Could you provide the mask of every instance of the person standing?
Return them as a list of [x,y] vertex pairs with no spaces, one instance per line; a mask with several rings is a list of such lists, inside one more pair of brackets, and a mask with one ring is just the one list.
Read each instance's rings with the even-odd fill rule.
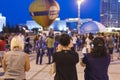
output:
[[109,80],[108,73],[108,69],[110,62],[110,56],[111,55],[107,54],[107,50],[105,46],[105,42],[104,42],[103,38],[98,37],[94,39],[92,44],[94,45],[92,48],[90,53],[86,54],[82,60],[81,64],[84,68],[85,66],[84,75],[84,80]]
[[107,41],[107,43],[108,51],[111,57],[111,61],[113,61],[113,54],[114,44],[114,40],[112,35],[109,35]]
[[37,55],[36,59],[36,63],[37,65],[40,57],[40,62],[38,63],[42,64],[42,60],[44,53],[44,42],[41,35],[40,36],[39,34],[38,39],[36,42],[36,49]]
[[48,51],[47,52],[48,60],[48,64],[51,64],[52,60],[51,59],[53,55],[54,49],[54,45],[55,41],[54,36],[48,36],[46,39],[47,49]]
[[87,51],[90,52],[90,45],[91,43],[94,38],[93,33],[89,33],[89,34],[85,41],[87,44]]
[[56,48],[58,47],[60,34],[58,33],[55,34],[55,39],[54,48],[54,52],[56,52]]
[[73,43],[70,36],[67,34],[63,34],[60,36],[59,43],[57,50],[58,51],[53,54],[53,61],[56,65],[56,72],[54,78],[54,80],[78,80],[77,74],[76,65],[79,61],[78,53],[74,51],[71,50],[71,47],[73,47]]
[[32,45],[31,45],[30,41],[30,37],[28,33],[25,35],[25,50],[24,48],[25,53],[26,53],[30,54],[31,52]]
[[54,36],[54,32],[52,28],[50,28],[48,35],[49,36]]
[[4,55],[2,62],[2,66],[5,72],[4,76],[5,78],[5,80],[25,80],[26,78],[25,72],[28,71],[29,71],[30,67],[30,63],[29,58],[27,54],[23,52],[24,48],[24,43],[21,37],[17,36],[16,36],[12,38],[10,47],[11,51],[6,52]]
[[119,55],[118,56],[118,60],[120,60],[120,34],[118,37],[118,51]]
[[[0,36],[0,63],[2,62],[2,58],[5,52],[6,48],[5,49],[6,45],[6,41],[5,43],[4,38],[1,34]],[[0,65],[0,66],[1,66],[2,65]]]
[[35,35],[34,39],[33,40],[33,45],[34,43],[33,48],[33,52],[36,51],[36,42],[38,39],[38,35]]
[[77,37],[75,33],[74,33],[72,37],[73,41],[73,46],[76,51],[77,40]]

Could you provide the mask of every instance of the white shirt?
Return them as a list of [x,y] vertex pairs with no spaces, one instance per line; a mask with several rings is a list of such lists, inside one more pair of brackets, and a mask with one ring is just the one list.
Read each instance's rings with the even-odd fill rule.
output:
[[72,37],[73,41],[73,44],[76,44],[77,40],[77,37]]
[[91,48],[90,47],[91,40],[87,38],[86,40],[85,40],[87,44],[87,48]]

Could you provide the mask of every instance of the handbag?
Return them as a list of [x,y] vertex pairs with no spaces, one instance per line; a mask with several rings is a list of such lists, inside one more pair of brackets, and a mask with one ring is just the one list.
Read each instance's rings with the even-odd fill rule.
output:
[[52,75],[56,73],[56,63],[54,61],[51,65],[50,73],[52,74]]

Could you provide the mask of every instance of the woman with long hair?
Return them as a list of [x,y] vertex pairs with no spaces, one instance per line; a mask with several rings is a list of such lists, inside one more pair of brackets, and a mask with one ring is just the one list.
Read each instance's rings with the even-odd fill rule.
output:
[[91,44],[92,45],[91,52],[85,55],[83,59],[82,60],[81,65],[85,67],[86,67],[84,71],[85,72],[84,75],[85,80],[109,80],[108,73],[108,67],[110,63],[110,56],[107,52],[107,50],[105,46],[105,42],[104,42],[103,38],[102,38],[99,37],[95,38]]

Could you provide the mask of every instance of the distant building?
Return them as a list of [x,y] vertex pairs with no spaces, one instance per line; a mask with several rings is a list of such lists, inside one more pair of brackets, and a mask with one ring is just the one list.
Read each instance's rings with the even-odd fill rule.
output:
[[[71,30],[77,30],[78,24],[78,18],[69,18],[67,19],[66,20],[66,26]],[[92,21],[92,19],[88,18],[84,19],[79,20],[81,21],[81,24],[86,23],[84,22]]]
[[49,28],[53,28],[53,30],[58,31],[66,31],[67,30],[66,21],[64,20],[56,19],[50,26]]
[[[72,30],[76,30],[77,28],[78,22],[78,18],[69,18],[65,20],[60,20],[60,18],[58,18],[49,26],[48,30],[49,28],[53,28],[53,30],[58,31],[67,31],[68,29]],[[28,27],[28,29],[38,28],[43,29],[42,26],[41,26],[34,21],[35,20],[29,20],[31,21],[27,21],[26,24]],[[82,19],[81,22],[82,23],[90,21],[91,21],[93,20],[88,18],[86,19]]]
[[3,26],[6,26],[6,17],[4,16],[2,16],[1,12],[0,15],[0,33],[2,30]]
[[120,2],[119,0],[101,0],[101,6],[100,4],[101,8],[100,6],[101,10],[100,8],[100,14],[101,20],[100,20],[102,24],[106,26],[107,27],[117,27],[115,28],[119,27],[120,22],[119,24],[120,17],[119,19],[120,12],[119,3],[120,5],[119,1]]
[[[60,20],[60,18],[58,18],[49,26],[48,30],[49,28],[53,28],[55,31],[59,31],[66,30],[66,22],[64,20]],[[33,20],[29,20],[31,21],[27,21],[26,24],[28,26],[28,30],[29,28],[30,30],[34,28],[38,28],[42,30],[43,30],[42,26],[37,23]]]
[[32,30],[30,29],[37,28],[41,28],[43,27],[38,24],[33,20],[30,20],[26,22],[26,24],[28,28],[28,29]]
[[118,13],[119,11],[118,18],[118,26],[120,29],[120,0],[118,0]]

